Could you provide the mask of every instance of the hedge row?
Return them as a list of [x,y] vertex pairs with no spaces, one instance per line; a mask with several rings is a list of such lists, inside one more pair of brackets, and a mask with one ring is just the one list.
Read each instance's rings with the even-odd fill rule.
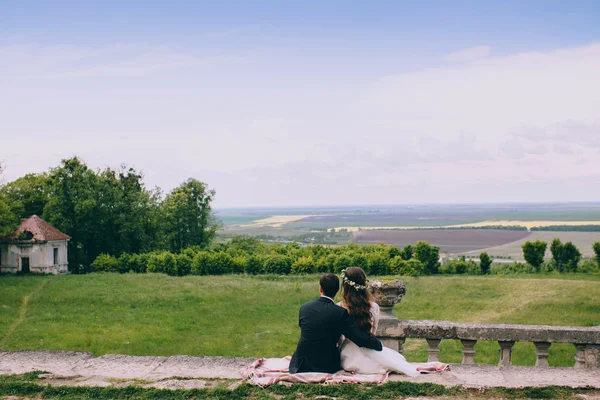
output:
[[301,247],[294,243],[285,246],[257,244],[246,238],[238,238],[232,243],[220,245],[210,250],[204,250],[189,248],[177,254],[166,252],[155,252],[144,254],[123,254],[118,257],[106,254],[99,255],[91,265],[93,271],[146,273],[150,272],[165,273],[172,276],[197,275],[216,275],[242,273],[251,274],[307,274],[321,272],[339,272],[343,269],[352,266],[359,266],[372,275],[382,275],[393,274],[418,276],[438,273],[439,263],[439,248],[420,241],[416,246],[407,246],[403,249],[394,246],[382,245],[364,246],[350,245],[331,248],[318,245]]

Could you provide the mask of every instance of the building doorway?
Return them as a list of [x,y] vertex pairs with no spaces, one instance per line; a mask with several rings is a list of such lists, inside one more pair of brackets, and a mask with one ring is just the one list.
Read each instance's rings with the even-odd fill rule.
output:
[[30,261],[29,257],[21,257],[21,272],[24,273],[29,273],[30,271]]

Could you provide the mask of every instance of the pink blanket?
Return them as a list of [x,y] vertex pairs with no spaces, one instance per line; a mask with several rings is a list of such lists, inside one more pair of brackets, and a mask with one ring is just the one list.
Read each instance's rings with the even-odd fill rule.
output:
[[249,366],[240,370],[240,374],[251,384],[264,387],[283,381],[298,383],[323,383],[327,384],[338,383],[383,383],[387,380],[389,373],[372,375],[370,374],[355,374],[341,370],[334,374],[312,372],[293,374],[289,374],[289,364],[292,356],[287,356],[283,358],[263,358],[259,359]]

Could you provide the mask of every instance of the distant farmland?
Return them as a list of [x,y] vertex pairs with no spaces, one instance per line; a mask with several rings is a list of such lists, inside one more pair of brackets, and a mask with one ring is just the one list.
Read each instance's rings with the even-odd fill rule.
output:
[[359,231],[354,233],[354,242],[358,244],[369,244],[384,243],[403,247],[408,244],[413,245],[419,241],[426,241],[435,246],[440,246],[440,253],[462,253],[475,250],[505,245],[518,241],[524,240],[533,233],[526,231],[519,231],[488,229],[444,229],[442,230],[430,229],[425,230],[367,230]]
[[[559,238],[563,242],[571,242],[577,247],[584,257],[593,257],[592,243],[600,241],[600,232],[591,232],[535,231],[526,238],[520,239],[514,242],[486,249],[489,255],[493,256],[510,257],[514,259],[523,259],[521,247],[526,240],[540,240],[548,243],[548,247],[546,257],[552,257],[549,249],[551,241],[555,238]],[[473,256],[478,255],[477,251],[465,254]]]

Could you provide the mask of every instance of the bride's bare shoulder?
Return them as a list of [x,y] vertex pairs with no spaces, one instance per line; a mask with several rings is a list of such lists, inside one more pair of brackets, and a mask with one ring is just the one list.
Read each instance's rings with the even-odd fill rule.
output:
[[346,306],[345,302],[341,301],[335,304],[343,308],[348,309],[347,304]]
[[371,302],[371,307],[372,311],[377,312],[379,312],[380,308],[378,304],[375,302]]

